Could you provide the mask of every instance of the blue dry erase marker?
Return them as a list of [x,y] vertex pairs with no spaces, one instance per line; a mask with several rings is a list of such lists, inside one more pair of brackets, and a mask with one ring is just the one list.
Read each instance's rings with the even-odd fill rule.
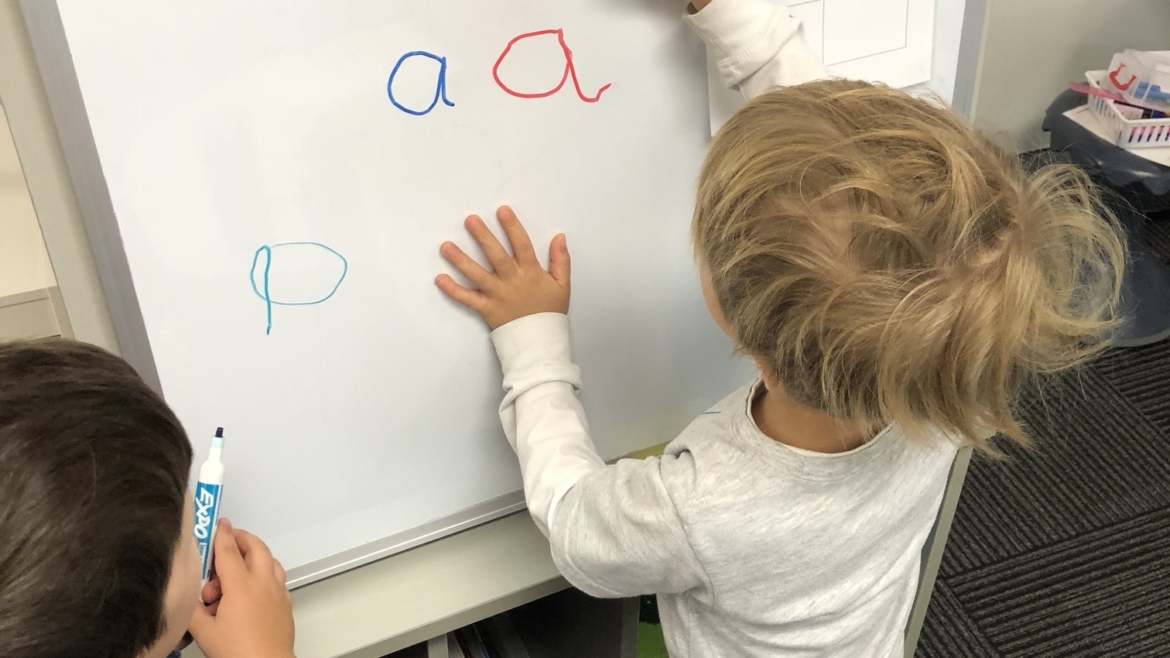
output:
[[223,429],[218,427],[212,440],[208,458],[201,466],[194,496],[194,534],[197,540],[202,566],[201,574],[204,585],[209,580],[213,564],[213,544],[216,532],[223,490],[224,465],[221,460],[223,444]]

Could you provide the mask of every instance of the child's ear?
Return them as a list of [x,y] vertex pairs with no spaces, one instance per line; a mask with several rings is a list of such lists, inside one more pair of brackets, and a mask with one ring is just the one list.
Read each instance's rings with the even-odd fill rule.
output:
[[753,357],[753,360],[760,374],[766,389],[772,391],[780,387],[779,379],[774,370],[766,361],[759,357]]

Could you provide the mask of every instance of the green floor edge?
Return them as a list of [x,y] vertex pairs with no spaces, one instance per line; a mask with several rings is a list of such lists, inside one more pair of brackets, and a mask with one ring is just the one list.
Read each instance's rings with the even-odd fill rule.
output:
[[637,658],[664,658],[668,657],[661,626],[657,624],[652,624],[640,622],[638,627],[637,650],[636,654]]

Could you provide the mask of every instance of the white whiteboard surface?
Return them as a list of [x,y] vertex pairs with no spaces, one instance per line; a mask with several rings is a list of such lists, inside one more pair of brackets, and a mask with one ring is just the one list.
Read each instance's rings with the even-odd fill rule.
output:
[[[695,176],[709,136],[703,47],[684,25],[677,4],[596,0],[471,2],[450,0],[211,0],[196,2],[58,0],[60,45],[68,50],[92,141],[62,137],[89,230],[101,224],[100,205],[112,208],[106,233],[90,240],[123,250],[143,322],[164,394],[191,434],[200,464],[215,426],[226,428],[225,516],[267,539],[297,585],[405,546],[387,537],[436,537],[462,523],[514,506],[520,483],[514,457],[499,428],[500,374],[483,324],[443,299],[431,282],[445,268],[436,250],[444,239],[466,240],[460,220],[471,211],[488,216],[499,203],[512,203],[540,244],[564,230],[574,259],[573,345],[586,382],[585,402],[598,448],[606,458],[672,438],[691,419],[751,375],[704,312],[687,238]],[[509,96],[493,79],[493,66],[510,41],[527,32],[560,29],[571,52],[581,96],[570,78],[559,93],[540,99]],[[498,69],[502,84],[522,93],[548,91],[567,74],[563,50],[554,33],[520,40]],[[59,126],[70,123],[69,84],[47,84]],[[55,27],[40,3],[25,2],[31,32]],[[47,56],[49,33],[37,49],[43,72],[60,59]],[[108,202],[77,181],[103,179]]]
[[[895,88],[906,88],[931,80],[935,23],[935,0],[774,0],[775,5],[787,6],[791,15],[800,20],[804,37],[813,52],[821,59],[832,76],[880,82]],[[709,52],[708,74],[711,132],[715,133],[744,101],[741,94],[726,87],[715,66],[717,57]],[[957,50],[961,22],[957,28],[942,36],[953,40]],[[961,8],[962,0],[942,0],[948,11],[957,4]],[[944,66],[955,67],[953,63],[945,61]]]

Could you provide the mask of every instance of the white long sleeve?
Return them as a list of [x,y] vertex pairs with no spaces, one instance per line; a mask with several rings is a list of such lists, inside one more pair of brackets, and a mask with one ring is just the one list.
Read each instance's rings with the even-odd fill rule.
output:
[[702,584],[706,580],[676,508],[688,498],[693,484],[693,465],[687,455],[624,461],[606,467],[590,439],[584,412],[577,396],[581,383],[579,369],[571,361],[568,317],[562,314],[545,313],[524,317],[496,329],[491,335],[503,368],[505,396],[499,411],[505,433],[518,456],[529,513],[549,540],[554,560],[563,574],[577,587],[596,596],[630,596],[648,592],[684,592]]
[[491,336],[502,366],[505,395],[500,407],[500,416],[506,436],[518,456],[529,511],[539,528],[547,537],[556,505],[581,478],[605,466],[590,438],[584,411],[577,397],[581,385],[579,368],[571,361],[569,323],[566,314],[542,313],[521,318],[496,329]]
[[773,87],[794,85],[829,77],[829,73],[805,41],[799,20],[791,16],[787,7],[767,0],[715,0],[703,9],[685,18],[706,44],[713,71],[719,78],[719,84],[710,84],[711,119],[713,132],[743,103]]

